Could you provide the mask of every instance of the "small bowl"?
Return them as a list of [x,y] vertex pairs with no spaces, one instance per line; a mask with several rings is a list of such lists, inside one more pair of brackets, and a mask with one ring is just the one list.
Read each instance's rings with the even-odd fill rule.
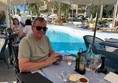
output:
[[73,74],[68,77],[70,78],[68,78],[70,83],[78,83],[78,78],[76,74]]
[[89,79],[83,75],[77,74],[71,74],[68,79],[69,79],[69,82],[72,83],[89,83]]
[[87,83],[88,82],[86,78],[81,78],[79,79],[80,83]]

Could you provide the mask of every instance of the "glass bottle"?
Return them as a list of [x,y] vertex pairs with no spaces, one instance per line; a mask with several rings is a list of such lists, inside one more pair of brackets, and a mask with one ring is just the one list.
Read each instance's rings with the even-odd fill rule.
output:
[[86,61],[85,58],[85,54],[83,53],[78,52],[77,55],[76,60],[75,71],[81,74],[85,74],[86,69],[85,71],[85,65]]
[[79,68],[79,69],[78,73],[83,74],[85,74],[86,71],[85,66],[86,62],[85,55],[86,54],[82,53],[80,55]]
[[76,58],[75,71],[78,72],[79,68],[80,56],[80,54],[82,53],[78,52]]

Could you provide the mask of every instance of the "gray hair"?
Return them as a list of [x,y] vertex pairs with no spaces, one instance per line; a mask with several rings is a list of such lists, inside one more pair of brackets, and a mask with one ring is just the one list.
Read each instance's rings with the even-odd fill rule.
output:
[[35,22],[38,21],[42,23],[46,22],[46,20],[42,17],[38,17],[34,20],[33,25],[34,27]]

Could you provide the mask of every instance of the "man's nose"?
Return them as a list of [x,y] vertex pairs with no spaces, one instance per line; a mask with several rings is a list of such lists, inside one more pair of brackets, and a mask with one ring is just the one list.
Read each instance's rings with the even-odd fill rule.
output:
[[40,30],[43,31],[43,29]]

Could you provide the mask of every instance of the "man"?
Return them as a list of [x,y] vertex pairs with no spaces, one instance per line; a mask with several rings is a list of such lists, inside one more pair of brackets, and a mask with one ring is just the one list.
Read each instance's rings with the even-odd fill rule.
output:
[[46,21],[43,19],[45,18],[39,17],[35,19],[32,27],[32,32],[34,32],[30,34],[22,39],[19,45],[18,60],[19,58],[19,68],[21,72],[31,72],[31,71],[39,69],[47,66],[53,63],[57,60],[57,56],[60,56],[56,54],[53,50],[50,42],[47,36],[45,36],[45,34],[47,30],[46,25]]
[[32,23],[30,19],[27,19],[25,22],[25,28],[24,26],[23,30],[20,35],[22,37],[24,37],[30,34],[31,32],[32,34]]

